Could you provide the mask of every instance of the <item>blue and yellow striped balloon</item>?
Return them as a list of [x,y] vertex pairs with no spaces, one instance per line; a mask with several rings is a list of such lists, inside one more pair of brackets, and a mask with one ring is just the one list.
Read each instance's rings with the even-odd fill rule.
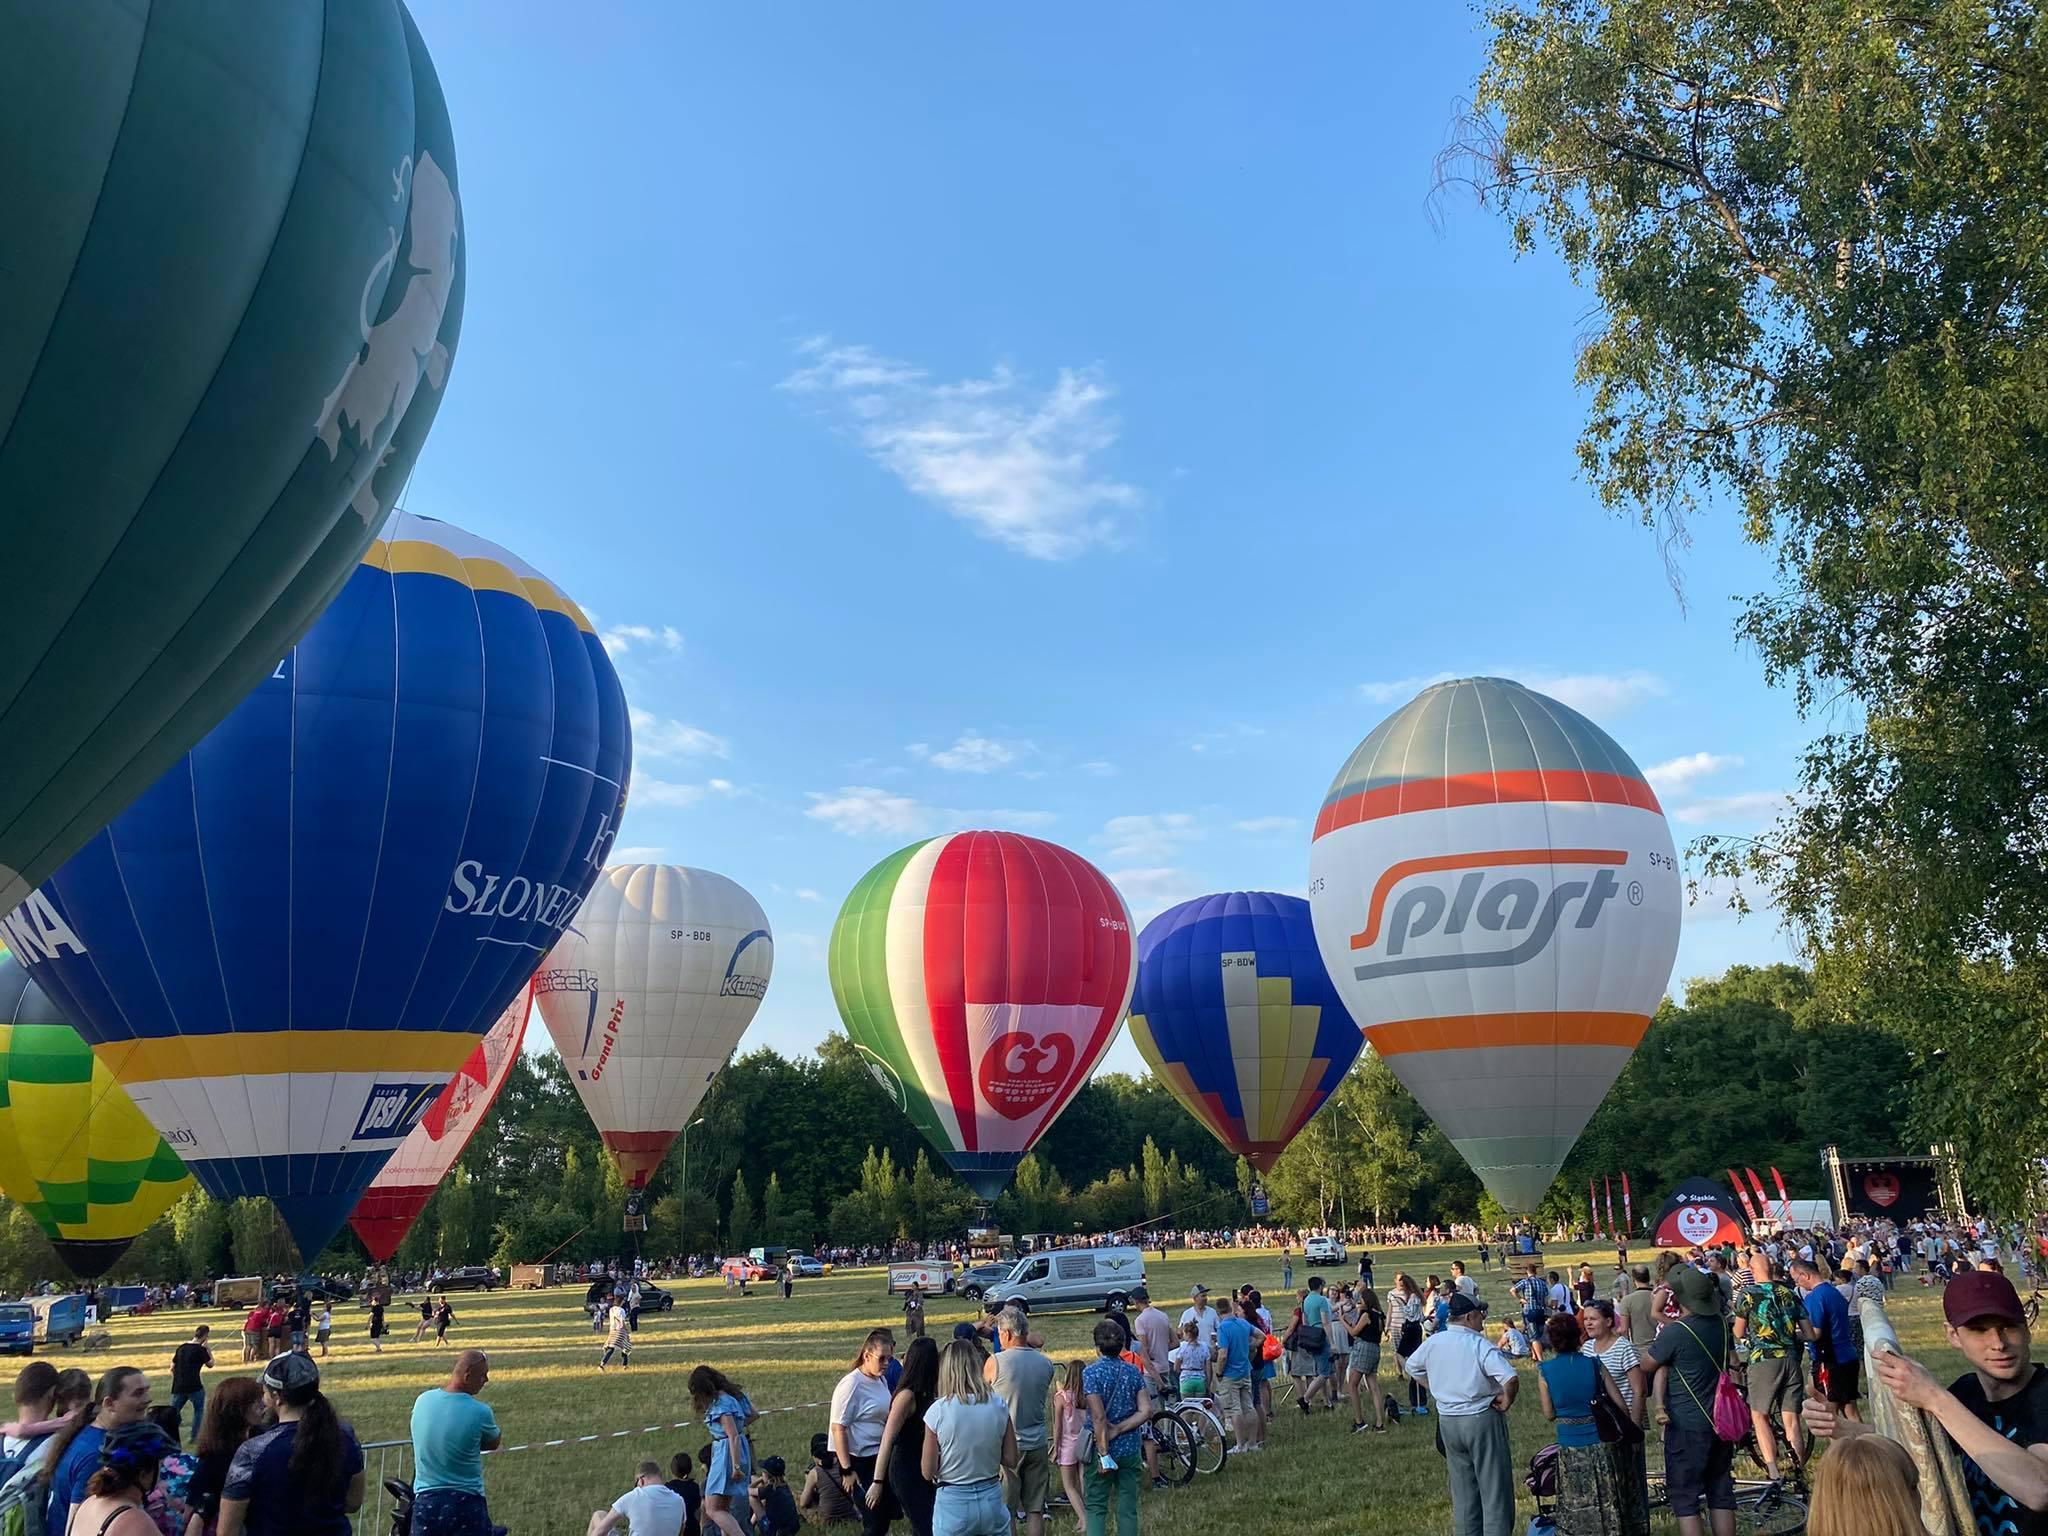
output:
[[603,865],[622,812],[631,756],[627,707],[612,663],[585,616],[544,577],[504,550],[442,522],[395,514],[326,613],[278,669],[209,736],[4,921],[5,938],[204,1187],[218,1197],[271,1197],[309,1262],[570,921]]
[[1157,1078],[1227,1148],[1266,1172],[1346,1076],[1361,1049],[1362,1037],[1331,984],[1315,942],[1308,903],[1292,895],[1237,891],[1194,898],[1159,915],[1139,935],[1137,980],[1130,1006],[1130,1033]]

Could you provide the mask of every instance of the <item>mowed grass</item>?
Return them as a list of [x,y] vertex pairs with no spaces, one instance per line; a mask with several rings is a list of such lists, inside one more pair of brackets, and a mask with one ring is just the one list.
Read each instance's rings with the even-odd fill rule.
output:
[[[766,1288],[729,1300],[720,1281],[675,1282],[676,1311],[644,1315],[631,1370],[597,1374],[598,1345],[580,1308],[581,1287],[455,1296],[454,1343],[488,1350],[493,1374],[487,1394],[512,1446],[533,1446],[486,1458],[492,1515],[518,1536],[572,1535],[630,1484],[636,1462],[698,1449],[708,1437],[700,1427],[548,1447],[541,1442],[691,1420],[686,1375],[698,1363],[716,1364],[742,1384],[765,1415],[754,1436],[759,1453],[783,1455],[798,1480],[831,1391],[870,1327],[901,1326],[900,1302],[884,1295],[882,1271],[868,1269],[800,1283],[788,1303]],[[1348,1413],[1302,1416],[1287,1402],[1263,1457],[1232,1459],[1221,1473],[1169,1494],[1145,1494],[1143,1521],[1162,1536],[1242,1536],[1246,1531],[1287,1530],[1291,1536],[1390,1536],[1449,1530],[1450,1514],[1442,1463],[1432,1448],[1431,1420],[1406,1418],[1385,1436],[1350,1434]],[[367,1314],[352,1304],[338,1307],[325,1386],[364,1442],[405,1439],[411,1403],[420,1391],[444,1380],[452,1350],[408,1343],[417,1317],[400,1302],[390,1313],[395,1335],[378,1356],[367,1341]],[[156,1401],[167,1402],[170,1353],[199,1320],[212,1321],[222,1366],[207,1383],[255,1369],[238,1365],[240,1313],[174,1312],[113,1322],[113,1349],[78,1359],[89,1370],[130,1362],[152,1372]],[[1203,1251],[1148,1259],[1150,1288],[1176,1318],[1192,1285],[1258,1285],[1282,1324],[1293,1303],[1282,1294],[1277,1252]],[[1942,1339],[1937,1294],[1911,1278],[1895,1290],[1892,1315],[1907,1346],[1947,1381],[1963,1367]],[[1511,1423],[1518,1463],[1550,1440],[1527,1363]],[[1466,1249],[1378,1249],[1376,1278],[1385,1288],[1399,1269],[1423,1280]],[[1056,1360],[1090,1354],[1091,1314],[1052,1314],[1036,1319]],[[928,1329],[941,1339],[974,1311],[966,1301],[934,1297],[928,1308]],[[1590,1258],[1605,1292],[1612,1275],[1612,1251],[1566,1249],[1546,1255],[1553,1268]],[[1495,1320],[1509,1311],[1508,1278],[1497,1268],[1481,1277]],[[385,1502],[375,1491],[378,1455],[371,1453],[372,1494],[359,1530],[381,1530]],[[1404,1402],[1389,1355],[1381,1380]],[[1676,1531],[1667,1515],[1653,1529]],[[1296,1260],[1297,1285],[1309,1274]],[[1522,1495],[1524,1522],[1534,1505]]]

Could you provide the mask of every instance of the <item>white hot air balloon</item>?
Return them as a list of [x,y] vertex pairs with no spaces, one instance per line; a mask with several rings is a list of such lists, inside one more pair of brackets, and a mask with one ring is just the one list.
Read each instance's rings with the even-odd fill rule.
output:
[[1340,770],[1317,819],[1311,853],[1310,905],[1316,941],[1330,976],[1365,1036],[1508,1211],[1532,1213],[1646,1029],[1668,982],[1679,937],[1682,890],[1672,837],[1652,788],[1625,752],[1596,725],[1562,704],[1506,679],[1471,678],[1432,686],[1373,730]]
[[749,1026],[767,989],[772,965],[772,937],[761,905],[738,883],[709,871],[660,865],[623,865],[608,868],[534,978],[537,1005],[573,1082],[628,1186],[643,1188]]

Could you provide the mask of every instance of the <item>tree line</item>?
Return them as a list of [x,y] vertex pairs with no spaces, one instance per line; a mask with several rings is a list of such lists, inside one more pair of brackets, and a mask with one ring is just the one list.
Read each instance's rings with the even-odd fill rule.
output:
[[[1903,1138],[1913,1063],[1907,1047],[1878,1027],[1838,1017],[1805,969],[1778,964],[1691,983],[1684,1004],[1668,1001],[1583,1134],[1538,1216],[1585,1222],[1587,1181],[1628,1173],[1639,1212],[1652,1209],[1679,1180],[1736,1167],[1779,1167],[1795,1197],[1822,1194],[1819,1149],[1833,1141],[1850,1157],[1916,1150]],[[1104,1073],[1083,1086],[987,1214],[1007,1234],[1213,1229],[1250,1224],[1254,1183],[1262,1184],[1273,1222],[1294,1226],[1492,1223],[1501,1217],[1459,1155],[1370,1050],[1265,1178],[1231,1155],[1153,1078]],[[643,1251],[653,1257],[738,1251],[757,1244],[861,1246],[956,1239],[978,1213],[977,1202],[907,1122],[843,1036],[831,1035],[815,1055],[791,1059],[766,1048],[737,1057],[715,1080],[686,1142],[680,1137],[650,1183]],[[632,1251],[622,1226],[627,1194],[555,1053],[521,1056],[490,1116],[398,1251],[400,1267],[612,1258]],[[290,1269],[297,1257],[281,1221],[267,1201],[220,1202],[194,1191],[142,1236],[109,1278],[165,1280]],[[27,1212],[9,1201],[0,1212],[0,1281],[13,1288],[63,1273]],[[347,1230],[315,1263],[329,1271],[360,1270],[368,1257]]]

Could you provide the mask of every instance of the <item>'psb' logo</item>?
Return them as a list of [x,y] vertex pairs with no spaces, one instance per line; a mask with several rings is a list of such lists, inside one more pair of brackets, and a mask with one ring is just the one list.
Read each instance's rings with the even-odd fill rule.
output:
[[728,960],[719,991],[720,996],[749,998],[759,1001],[765,994],[767,977],[740,973],[736,969],[744,953],[756,942],[772,945],[772,939],[766,929],[752,930],[739,940]]
[[406,1136],[430,1106],[442,1084],[431,1083],[379,1083],[371,1087],[354,1133],[354,1140],[398,1140]]
[[[1352,950],[1378,950],[1383,957],[1353,968],[1360,982],[1397,974],[1521,965],[1546,950],[1569,912],[1575,928],[1593,928],[1606,905],[1622,889],[1611,868],[1628,862],[1625,851],[1608,849],[1513,849],[1474,852],[1404,860],[1387,867],[1372,888],[1365,927],[1349,939]],[[1504,866],[1547,866],[1554,872],[1547,897],[1534,878],[1499,873]],[[1412,952],[1417,941],[1435,938],[1465,940],[1451,949],[1426,945],[1422,953]],[[1496,944],[1474,946],[1464,937],[1474,929],[1501,936]],[[1567,867],[1592,866],[1590,878],[1555,878]],[[1402,888],[1388,909],[1388,897],[1398,885]],[[1445,883],[1428,876],[1443,876],[1455,883]]]

